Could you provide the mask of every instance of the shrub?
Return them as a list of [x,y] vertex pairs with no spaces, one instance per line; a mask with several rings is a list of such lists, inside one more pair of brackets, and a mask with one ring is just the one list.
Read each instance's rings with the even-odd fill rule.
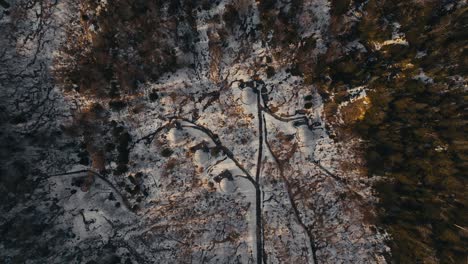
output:
[[166,157],[170,157],[173,153],[173,151],[172,150],[168,148],[164,148],[161,152],[161,154],[162,156],[168,158]]

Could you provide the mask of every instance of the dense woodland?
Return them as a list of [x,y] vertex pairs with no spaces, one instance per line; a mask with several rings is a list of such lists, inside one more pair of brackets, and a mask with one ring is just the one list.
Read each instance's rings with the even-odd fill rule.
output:
[[[368,6],[369,13],[377,15],[380,13],[395,17],[401,24],[401,28],[407,37],[410,46],[384,49],[377,54],[375,62],[366,68],[371,76],[381,77],[371,83],[372,91],[370,95],[372,105],[362,122],[357,125],[357,131],[369,141],[368,161],[370,173],[386,176],[387,180],[379,184],[377,188],[381,198],[382,214],[382,223],[388,227],[393,239],[392,246],[394,260],[401,263],[411,263],[415,261],[425,263],[433,262],[428,256],[435,253],[440,263],[462,263],[467,260],[466,249],[468,245],[468,233],[466,229],[468,198],[466,194],[467,181],[466,173],[468,169],[467,154],[466,98],[467,42],[468,9],[464,8],[453,12],[445,12],[437,7],[437,3],[429,4],[424,8],[418,8],[405,2],[397,3],[390,1],[382,6],[374,5],[372,0]],[[414,65],[411,69],[403,69],[395,68],[390,71],[382,72],[382,67],[399,64]],[[421,70],[432,79],[413,78]],[[424,51],[428,55],[418,58],[417,51]],[[361,29],[363,34],[369,34],[365,26]]]
[[[387,18],[400,23],[408,41],[408,46],[399,45],[387,46],[366,56],[364,61],[357,58],[344,59],[343,63],[358,62],[350,71],[338,67],[331,67],[332,74],[339,76],[353,76],[343,82],[367,83],[372,91],[369,95],[371,106],[364,119],[356,125],[356,132],[368,140],[368,159],[369,173],[384,176],[385,180],[376,185],[381,199],[381,223],[386,226],[393,239],[391,243],[393,258],[397,263],[433,263],[433,253],[441,263],[463,263],[466,259],[468,236],[466,228],[468,199],[466,195],[467,147],[466,104],[467,34],[468,10],[464,8],[451,12],[440,8],[441,1],[427,2],[423,7],[406,1],[385,1],[383,5],[377,1],[369,1],[366,6],[367,15],[356,29],[363,42],[370,43],[379,39],[387,39],[391,33],[381,28]],[[428,78],[417,77],[423,71]],[[418,52],[424,52],[423,56],[418,56]]]

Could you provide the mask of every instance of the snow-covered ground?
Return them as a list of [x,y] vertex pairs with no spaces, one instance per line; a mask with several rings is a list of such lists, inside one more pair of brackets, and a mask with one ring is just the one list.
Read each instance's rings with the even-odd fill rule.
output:
[[[256,31],[260,20],[256,1],[232,1],[225,0],[196,12],[196,29],[198,37],[193,54],[179,53],[178,61],[194,61],[194,68],[184,67],[164,75],[155,83],[141,84],[138,96],[129,97],[127,108],[109,113],[108,119],[124,129],[130,136],[128,171],[120,175],[90,175],[88,171],[93,166],[78,165],[78,156],[68,148],[50,153],[42,162],[47,168],[40,173],[48,175],[35,195],[45,199],[25,203],[44,213],[53,205],[59,208],[51,220],[46,239],[53,239],[55,233],[62,232],[59,244],[50,244],[52,253],[41,259],[51,263],[83,263],[117,257],[121,263],[257,263],[261,259],[267,263],[384,263],[383,254],[389,250],[384,244],[385,235],[369,222],[366,216],[375,202],[369,182],[359,169],[344,168],[343,163],[362,158],[352,150],[357,142],[335,142],[327,133],[322,100],[314,85],[306,85],[302,77],[291,75],[287,67],[271,61],[276,70],[273,76],[267,77],[265,61],[273,56],[267,43],[262,42],[259,31],[251,36],[250,31]],[[327,1],[308,1],[300,18],[304,37],[315,36],[318,40],[315,54],[326,52],[326,36],[330,5]],[[221,18],[227,4],[242,5],[242,27],[238,26],[227,36],[219,37],[225,26]],[[67,93],[60,103],[63,111],[77,112],[91,101],[77,94]],[[0,257],[9,259],[16,254],[15,248],[0,242]],[[78,182],[90,177],[94,179],[88,191],[76,187]],[[1,220],[6,223],[15,217],[14,210]],[[113,170],[119,165],[114,162],[106,162],[106,169]],[[157,100],[150,102],[146,97],[155,92],[159,95]],[[58,19],[69,14],[57,11]],[[46,65],[51,66],[52,53],[46,53],[50,60]],[[309,102],[311,107],[303,108]]]

